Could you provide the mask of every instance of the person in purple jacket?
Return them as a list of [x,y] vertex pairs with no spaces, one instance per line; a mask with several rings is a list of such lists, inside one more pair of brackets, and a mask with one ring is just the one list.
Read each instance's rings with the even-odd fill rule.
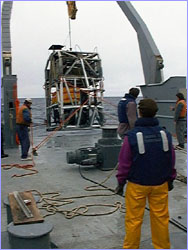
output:
[[146,202],[148,198],[150,213],[152,241],[154,248],[161,249],[170,249],[169,231],[168,226],[169,222],[168,201],[168,191],[173,190],[173,181],[176,177],[175,160],[175,152],[173,147],[171,134],[165,129],[159,126],[158,120],[154,117],[158,109],[156,102],[151,99],[144,99],[140,101],[138,108],[140,117],[135,123],[135,127],[126,134],[119,156],[118,171],[116,176],[118,181],[118,185],[115,191],[118,194],[122,195],[124,186],[128,180],[126,188],[125,201],[126,206],[125,227],[126,233],[123,246],[124,249],[135,249],[139,248],[141,232],[141,227],[143,220]]

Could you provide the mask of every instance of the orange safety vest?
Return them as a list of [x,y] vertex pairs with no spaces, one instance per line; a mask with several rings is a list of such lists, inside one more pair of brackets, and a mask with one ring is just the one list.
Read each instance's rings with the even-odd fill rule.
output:
[[175,110],[180,102],[181,103],[183,104],[183,108],[180,113],[180,116],[178,117],[182,118],[186,117],[187,105],[185,101],[186,100],[180,100],[176,102]]
[[31,124],[27,122],[26,122],[23,117],[23,111],[27,109],[29,111],[30,115],[31,118],[31,113],[27,106],[24,104],[19,108],[19,109],[16,119],[16,124],[20,124],[29,126]]

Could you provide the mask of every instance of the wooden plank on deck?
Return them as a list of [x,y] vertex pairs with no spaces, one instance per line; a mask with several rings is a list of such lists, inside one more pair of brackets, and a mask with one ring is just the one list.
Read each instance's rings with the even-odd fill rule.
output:
[[15,198],[13,193],[9,193],[8,198],[9,196],[9,201],[14,224],[17,225],[30,223],[43,222],[44,220],[40,213],[40,212],[37,206],[34,198],[31,192],[19,192],[20,195],[23,200],[31,200],[31,203],[26,205],[29,209],[33,215],[33,217],[28,219],[20,207],[18,203]]

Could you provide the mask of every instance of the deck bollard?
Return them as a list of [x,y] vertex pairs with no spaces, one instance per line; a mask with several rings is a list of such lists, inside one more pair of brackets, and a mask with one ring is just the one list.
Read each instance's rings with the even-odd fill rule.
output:
[[44,221],[45,222],[29,224],[15,225],[14,225],[12,221],[7,227],[8,234],[9,238],[9,243],[11,247],[11,249],[49,249],[51,248],[50,235],[51,230],[52,232],[53,226],[51,223]]

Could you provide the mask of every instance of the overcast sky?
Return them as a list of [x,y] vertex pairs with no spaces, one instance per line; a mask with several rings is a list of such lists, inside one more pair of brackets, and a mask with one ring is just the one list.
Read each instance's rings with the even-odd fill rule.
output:
[[[76,45],[80,46],[81,51],[93,52],[96,46],[102,61],[105,91],[105,96],[121,96],[131,88],[144,83],[144,79],[136,32],[133,28],[120,8],[116,1],[76,1],[78,10],[76,20],[71,20],[72,42],[72,47],[74,51]],[[53,44],[60,44],[65,45],[69,50],[68,27],[68,15],[66,2],[62,1],[14,1],[13,6],[11,20],[11,33],[13,72],[18,78],[18,97],[44,97],[45,93],[43,88],[44,80],[44,69],[50,53],[47,49]],[[182,76],[186,76],[187,62],[187,1],[132,1],[131,2],[147,26],[164,60],[164,79],[177,75]]]

